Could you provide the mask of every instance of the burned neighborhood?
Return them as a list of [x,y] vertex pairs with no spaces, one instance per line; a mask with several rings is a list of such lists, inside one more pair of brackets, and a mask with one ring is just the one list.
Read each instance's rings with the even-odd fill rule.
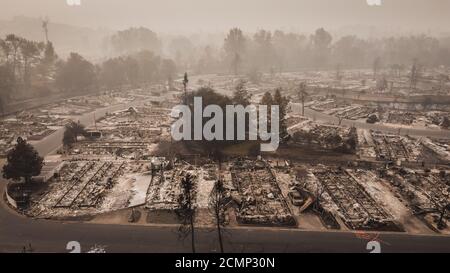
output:
[[[55,231],[66,226],[80,227],[86,236],[82,244],[97,252],[366,252],[366,242],[382,242],[373,238],[389,238],[397,243],[382,245],[393,252],[448,252],[450,233],[450,33],[444,24],[449,19],[439,17],[440,25],[415,24],[406,30],[369,27],[333,27],[317,19],[310,22],[314,27],[288,30],[275,23],[248,25],[182,33],[143,23],[128,28],[112,25],[107,28],[81,27],[73,17],[71,23],[35,16],[28,10],[29,17],[0,13],[0,160],[2,167],[0,219],[5,219],[5,240],[0,236],[0,252],[52,252],[62,252],[66,246],[61,239],[42,244],[50,235],[37,239],[6,235],[29,224]],[[370,17],[375,12],[383,14],[384,3],[376,7],[361,1],[360,12]],[[122,229],[136,232],[128,243],[113,240]],[[338,248],[343,236],[350,237],[347,250]],[[336,236],[328,245],[320,236]],[[136,23],[146,17],[136,10]],[[156,235],[146,239],[138,235],[152,232]],[[86,9],[92,7],[83,1],[77,8]],[[72,34],[72,40],[63,37],[65,32]],[[97,26],[90,18],[85,23]],[[411,10],[422,7],[412,3]],[[429,241],[418,243],[413,238]]]

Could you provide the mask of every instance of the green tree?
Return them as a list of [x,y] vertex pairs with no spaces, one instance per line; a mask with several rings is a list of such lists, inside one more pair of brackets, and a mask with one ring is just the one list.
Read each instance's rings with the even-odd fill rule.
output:
[[26,183],[30,183],[32,177],[39,175],[43,166],[43,158],[39,156],[38,152],[29,144],[23,139],[19,137],[17,140],[17,143],[13,149],[8,152],[7,157],[7,164],[3,166],[3,177],[6,179],[12,179],[18,182],[22,177]]
[[117,58],[109,59],[102,64],[99,78],[102,85],[107,87],[108,89],[112,89],[119,88],[127,82],[127,78],[125,62],[121,57]]
[[167,82],[170,88],[171,87],[173,83],[172,81],[176,74],[177,70],[177,69],[176,65],[174,61],[170,59],[164,59],[161,61],[161,65],[160,68],[161,72],[160,72],[162,79],[160,80],[164,81],[168,81]]
[[274,30],[272,39],[274,50],[275,58],[274,63],[278,68],[280,72],[286,69],[290,70],[294,70],[298,69],[300,62],[304,63],[305,59],[302,55],[307,43],[307,38],[303,35],[292,33],[286,33],[280,30]]
[[260,103],[261,105],[265,105],[268,107],[267,114],[267,124],[268,128],[270,128],[271,120],[271,107],[274,103],[274,99],[271,93],[269,92],[265,92],[263,96]]
[[161,43],[156,33],[144,27],[138,28],[131,28],[121,31],[119,31],[110,38],[110,43],[112,47],[115,52],[121,55],[126,54],[131,54],[142,51],[151,51],[157,54],[159,54],[161,50]]
[[237,75],[239,71],[239,67],[241,63],[244,53],[245,55],[246,40],[244,36],[242,31],[238,28],[234,28],[229,31],[226,38],[224,42],[224,48],[226,56],[231,68],[235,75]]
[[52,42],[48,42],[45,46],[43,62],[44,63],[48,65],[52,65],[57,61],[58,57],[58,56],[56,53]]
[[139,65],[138,61],[134,58],[130,56],[129,56],[124,59],[124,64],[127,81],[130,85],[134,86],[138,86],[139,82]]
[[275,91],[275,94],[273,98],[273,104],[279,106],[279,110],[280,128],[280,135],[281,139],[282,139],[287,136],[287,129],[286,120],[285,120],[288,108],[289,102],[290,101],[288,97],[284,96],[283,97],[281,93],[282,89],[278,87]]
[[6,65],[0,65],[0,98],[2,102],[2,104],[0,104],[0,111],[4,112],[4,106],[8,101],[14,89],[14,77],[11,69]]
[[70,92],[77,93],[89,90],[96,82],[96,73],[94,65],[87,61],[80,55],[76,53],[71,53],[67,61],[63,63],[58,72],[56,78],[56,83],[59,88],[65,91]]
[[360,39],[355,36],[344,36],[337,41],[333,46],[333,53],[335,58],[338,63],[343,64],[344,68],[353,67],[359,68],[364,66],[364,57],[367,45],[364,41]]
[[248,92],[247,88],[246,87],[246,83],[244,80],[240,80],[236,86],[233,95],[233,103],[236,105],[242,105],[245,107],[249,105],[250,103],[251,96]]
[[332,37],[330,33],[328,33],[325,29],[321,28],[319,28],[312,37],[312,41],[315,55],[315,60],[316,64],[318,67],[322,67],[326,66],[330,55],[330,46],[332,41]]
[[30,84],[31,76],[31,72],[30,70],[32,65],[35,65],[40,61],[41,53],[45,47],[46,46],[42,43],[38,43],[24,39],[23,39],[20,45],[21,55],[22,53],[23,71],[23,83],[27,86],[31,85]]
[[260,30],[254,35],[253,39],[255,46],[253,62],[255,66],[260,68],[267,72],[268,69],[273,67],[275,59],[275,53],[274,48],[272,42],[272,35],[270,31]]
[[[197,91],[189,93],[186,101],[193,114],[194,112],[194,98],[202,97],[202,106],[204,110],[208,105],[217,105],[221,108],[224,113],[226,113],[226,105],[232,105],[232,100],[228,97],[224,95],[218,93],[213,89],[209,87],[200,87]],[[226,131],[224,127],[223,133],[222,140],[215,140],[209,141],[203,140],[201,143],[203,148],[207,151],[214,154],[229,144],[231,144],[224,140],[226,139]],[[203,127],[209,119],[205,117],[202,121]],[[223,124],[226,124],[226,115],[224,115],[223,120]],[[194,115],[192,115],[191,120],[192,124],[194,124]],[[192,131],[192,137],[193,135],[193,129]],[[235,130],[236,133],[236,127]]]
[[70,147],[75,143],[77,142],[77,139],[79,135],[83,135],[84,136],[86,135],[86,131],[84,126],[78,122],[78,123],[72,121],[71,123],[66,124],[64,133],[63,138],[63,145],[66,147]]
[[[193,105],[195,97],[202,97],[202,108],[205,109],[209,105],[216,105],[220,107],[224,113],[222,123],[225,127],[227,123],[227,114],[226,107],[233,104],[232,99],[227,96],[218,93],[210,87],[200,87],[197,91],[189,93],[187,97],[187,103],[193,114],[194,110]],[[240,143],[246,140],[237,140],[238,133],[237,130],[238,125],[237,120],[237,115],[234,115],[234,121],[233,126],[234,136],[233,140],[227,140],[227,132],[229,128],[224,127],[222,133],[221,138],[210,140],[197,140],[188,141],[188,146],[195,145],[209,155],[213,157],[219,154],[226,148],[232,145]],[[248,130],[249,126],[249,115],[247,114],[245,118],[245,130]],[[203,126],[212,118],[204,117],[202,120]],[[191,125],[194,125],[194,115],[191,115]],[[194,133],[192,129],[191,134],[191,139],[194,139]],[[232,118],[232,116],[228,116],[228,118]]]
[[23,41],[24,40],[20,37],[13,34],[9,34],[4,41],[3,45],[3,49],[6,53],[8,57],[6,58],[11,59],[12,59],[12,71],[14,79],[14,82],[16,82],[16,74],[18,63],[20,59],[20,47]]
[[141,51],[131,56],[136,59],[138,64],[139,70],[139,74],[138,79],[141,84],[149,84],[159,79],[159,75],[160,61],[161,63],[160,57],[156,56],[153,52],[149,51]]
[[273,98],[270,92],[266,92],[263,96],[261,100],[260,104],[263,105],[271,106],[274,102],[273,103]]
[[45,83],[46,87],[52,84],[55,76],[57,60],[58,60],[58,56],[56,53],[52,43],[48,42],[44,45],[42,57],[38,59],[38,62],[36,66],[36,76],[38,77],[39,81]]

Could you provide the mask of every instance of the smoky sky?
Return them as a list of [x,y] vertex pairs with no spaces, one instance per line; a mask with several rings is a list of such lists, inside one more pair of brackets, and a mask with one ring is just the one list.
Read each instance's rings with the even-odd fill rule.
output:
[[305,31],[320,27],[335,29],[348,26],[376,26],[384,28],[400,28],[407,31],[414,30],[426,31],[431,30],[448,31],[450,23],[450,0],[382,0],[382,5],[378,7],[370,7],[365,0],[81,0],[81,6],[76,7],[67,5],[66,0],[0,0],[0,19],[10,19],[16,16],[41,17],[47,16],[54,22],[97,28],[102,27],[113,29],[123,29],[132,26],[144,26],[160,31],[222,31],[236,26],[249,30],[253,30],[261,28],[272,29],[276,28]]

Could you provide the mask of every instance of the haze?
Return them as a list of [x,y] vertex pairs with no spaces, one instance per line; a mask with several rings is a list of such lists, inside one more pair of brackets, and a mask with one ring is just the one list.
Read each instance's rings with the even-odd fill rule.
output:
[[348,27],[374,26],[384,31],[421,32],[435,32],[441,34],[448,31],[450,23],[450,0],[384,0],[382,7],[369,7],[365,0],[226,0],[163,0],[82,0],[82,5],[78,7],[68,6],[65,0],[1,0],[0,19],[6,20],[16,16],[38,17],[49,16],[52,22],[63,23],[94,28],[123,29],[133,26],[144,26],[159,32],[172,32],[225,31],[232,27],[238,26],[243,29],[251,31],[261,28],[272,30],[278,28],[289,30],[310,32],[318,27],[324,27],[334,31],[344,31]]

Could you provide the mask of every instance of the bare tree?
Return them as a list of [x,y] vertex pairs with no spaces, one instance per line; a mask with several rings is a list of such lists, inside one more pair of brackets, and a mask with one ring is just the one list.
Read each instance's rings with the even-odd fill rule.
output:
[[195,213],[194,201],[195,199],[195,187],[193,177],[188,173],[181,181],[181,193],[178,199],[178,208],[176,212],[181,224],[178,230],[180,239],[184,240],[187,236],[191,235],[191,242],[192,252],[195,253],[195,229],[194,231]]
[[218,235],[219,242],[220,248],[221,253],[224,253],[223,243],[222,230],[225,224],[225,217],[226,203],[225,192],[223,182],[219,179],[216,183],[211,193],[209,201],[209,207],[210,211],[214,218]]

